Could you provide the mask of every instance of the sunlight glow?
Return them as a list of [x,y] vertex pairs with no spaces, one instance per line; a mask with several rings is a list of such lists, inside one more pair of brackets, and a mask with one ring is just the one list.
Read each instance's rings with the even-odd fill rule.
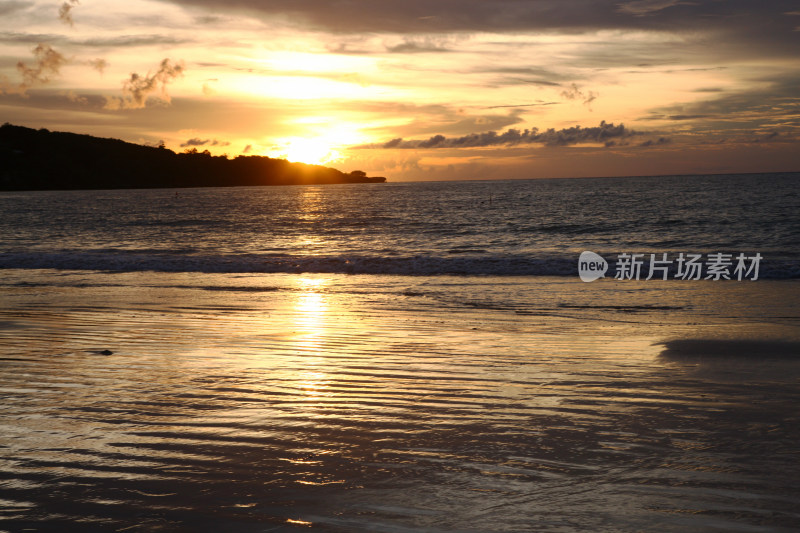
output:
[[281,150],[281,157],[285,157],[288,161],[322,165],[333,162],[341,159],[341,154],[337,150],[333,149],[325,139],[321,138],[295,138],[290,140],[283,150]]
[[270,76],[251,76],[242,77],[236,84],[239,91],[263,97],[293,100],[309,100],[330,101],[336,99],[349,99],[370,100],[389,96],[398,92],[381,86],[367,85],[360,76],[342,74],[328,75],[321,73],[316,76],[312,74],[297,76],[286,75]]
[[272,52],[271,57],[264,62],[273,70],[281,72],[291,72],[295,71],[308,72],[344,72],[348,71],[361,72],[375,65],[375,59],[368,57],[361,57],[353,55],[340,55],[328,53],[314,53],[282,51],[284,52]]
[[[323,165],[329,164],[337,161],[341,161],[344,157],[341,151],[347,146],[365,142],[365,138],[354,125],[343,125],[329,126],[325,123],[314,125],[314,132],[306,136],[288,137],[279,140],[279,144],[275,145],[267,155],[271,157],[284,158],[292,162]],[[298,119],[297,123],[314,122],[313,118],[307,119]]]

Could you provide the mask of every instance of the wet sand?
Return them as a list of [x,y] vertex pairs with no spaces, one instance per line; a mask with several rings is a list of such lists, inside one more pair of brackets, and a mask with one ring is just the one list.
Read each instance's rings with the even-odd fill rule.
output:
[[662,284],[585,285],[576,280],[316,275],[223,275],[6,271],[0,326],[0,425],[0,531],[379,531],[792,531],[800,521],[800,441],[797,282],[673,285]]

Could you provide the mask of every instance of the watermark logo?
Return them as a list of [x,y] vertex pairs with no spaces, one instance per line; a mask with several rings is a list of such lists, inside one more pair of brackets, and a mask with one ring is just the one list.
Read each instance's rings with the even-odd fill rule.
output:
[[580,279],[585,282],[592,282],[604,276],[608,269],[608,264],[604,258],[593,252],[589,251],[585,251],[580,254],[578,265]]
[[[614,279],[621,280],[659,279],[698,280],[749,280],[754,281],[758,279],[760,266],[763,257],[759,252],[752,255],[724,253],[710,253],[706,254],[684,253],[673,255],[666,253],[659,254],[621,253],[616,256]],[[585,251],[580,254],[578,266],[580,279],[585,282],[591,282],[603,277],[608,269],[608,263],[598,254],[589,251]]]

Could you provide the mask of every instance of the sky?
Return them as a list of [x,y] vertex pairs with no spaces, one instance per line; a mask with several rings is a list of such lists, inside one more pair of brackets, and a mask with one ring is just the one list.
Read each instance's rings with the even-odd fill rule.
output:
[[388,177],[389,181],[568,177],[800,171],[800,4],[795,0],[406,0],[398,3],[361,0],[0,0],[0,122],[115,138],[182,151],[197,148],[218,155],[265,155]]

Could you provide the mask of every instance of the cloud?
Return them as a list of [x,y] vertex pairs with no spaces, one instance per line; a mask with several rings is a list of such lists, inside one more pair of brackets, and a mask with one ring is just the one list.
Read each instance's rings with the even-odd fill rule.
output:
[[638,146],[643,147],[649,147],[663,145],[671,143],[671,139],[664,137],[660,137],[656,139],[650,139],[639,144]]
[[210,84],[219,81],[216,77],[208,80],[204,82],[201,89],[203,94],[206,96],[213,96],[216,92],[215,88]]
[[61,36],[54,34],[38,34],[14,32],[6,32],[0,32],[0,42],[19,44],[29,44],[47,42],[63,42],[64,40]]
[[131,47],[161,45],[174,45],[190,43],[193,40],[186,38],[180,38],[172,36],[156,34],[143,34],[139,35],[126,35],[115,37],[100,37],[74,41],[76,45],[92,47]]
[[224,20],[221,16],[208,15],[205,16],[199,16],[194,19],[197,24],[205,25],[209,25],[216,24]]
[[560,87],[561,83],[575,78],[552,70],[539,67],[494,67],[490,68],[479,68],[470,72],[481,75],[493,75],[486,77],[490,80],[486,84],[487,87],[495,88],[503,86],[528,85],[536,85],[550,87]]
[[714,117],[714,115],[702,114],[677,114],[673,115],[669,115],[665,117],[670,120],[679,121],[690,120],[705,119]]
[[[87,117],[95,110],[101,110],[106,99],[100,95],[89,93],[81,93],[77,90],[69,90],[50,88],[37,88],[26,93],[24,99],[17,98],[19,91],[12,91],[0,95],[0,104],[4,110],[4,115],[8,115],[9,122],[16,123],[24,123],[26,116],[34,117],[39,116],[43,117],[43,126],[53,120],[69,120],[68,115],[74,112],[76,103],[87,108]],[[102,113],[96,116],[103,117]]]
[[[148,102],[147,106],[141,109],[120,111],[125,120],[109,120],[108,98],[89,88],[86,93],[78,87],[74,90],[90,101],[87,105],[79,107],[65,97],[63,89],[43,87],[31,91],[26,99],[13,95],[0,96],[0,107],[3,121],[37,128],[46,127],[51,128],[59,124],[71,124],[68,130],[85,132],[104,137],[112,137],[134,142],[144,139],[156,141],[163,137],[170,146],[176,147],[190,137],[213,138],[229,140],[236,145],[236,139],[253,143],[254,147],[258,147],[257,139],[263,138],[266,131],[279,136],[287,136],[295,134],[285,125],[285,105],[264,99],[244,107],[240,98],[221,98],[210,100],[199,95],[174,98],[170,108]],[[190,132],[176,132],[178,124]],[[304,116],[297,109],[294,116]],[[232,150],[228,147],[221,150]]]
[[164,45],[173,45],[184,44],[194,42],[190,39],[158,34],[127,35],[112,37],[97,37],[85,39],[73,39],[61,34],[26,33],[5,31],[0,33],[0,42],[23,44],[29,44],[45,42],[61,45],[70,45],[86,47],[112,48]]
[[457,137],[446,137],[442,135],[436,135],[424,140],[405,140],[401,138],[397,138],[382,144],[363,145],[354,148],[413,149],[458,148],[469,148],[505,145],[509,146],[525,144],[541,144],[552,147],[591,143],[606,143],[615,139],[623,139],[643,133],[628,129],[622,124],[616,125],[602,121],[599,126],[585,128],[578,126],[558,130],[552,129],[541,131],[537,128],[521,130],[517,129],[509,129],[502,133],[491,131]]
[[355,44],[351,43],[346,43],[342,42],[335,45],[327,45],[327,51],[332,54],[349,55],[368,55],[374,52],[365,48],[349,48]]
[[182,148],[186,147],[207,146],[229,146],[230,142],[223,141],[219,141],[215,139],[208,139],[192,138],[179,145]]
[[489,87],[495,88],[501,86],[526,85],[536,85],[554,87],[560,86],[560,84],[552,81],[533,78],[513,77],[509,76],[494,80],[486,84]]
[[658,108],[643,119],[667,120],[686,122],[693,132],[727,130],[730,135],[738,128],[743,135],[749,135],[750,131],[777,128],[784,132],[800,133],[800,114],[798,110],[798,88],[800,84],[800,72],[788,72],[781,76],[774,76],[767,79],[750,80],[758,84],[748,89],[718,93],[707,93],[718,97],[686,103],[675,104]]
[[7,16],[15,12],[23,10],[33,6],[33,2],[21,1],[5,1],[0,4],[0,16]]
[[486,107],[479,108],[440,104],[416,104],[409,102],[385,101],[361,101],[352,100],[340,102],[342,106],[354,113],[384,117],[390,121],[399,116],[409,118],[404,123],[387,126],[375,126],[364,131],[372,138],[409,137],[407,138],[440,134],[448,136],[461,136],[475,131],[502,130],[523,122],[522,114],[526,111],[525,107],[500,108],[491,110]]
[[243,149],[242,153],[245,154],[249,153],[252,151],[253,147],[251,144],[249,144]]
[[74,22],[71,11],[75,6],[79,4],[79,0],[68,0],[63,3],[59,9],[58,13],[58,17],[61,22],[70,26],[74,26]]
[[302,0],[159,0],[186,7],[192,16],[244,14],[261,20],[273,28],[308,29],[329,34],[325,40],[335,53],[385,53],[387,46],[376,48],[360,44],[384,38],[390,52],[433,52],[461,51],[450,43],[424,43],[424,36],[451,39],[506,34],[512,39],[495,38],[492,44],[523,48],[525,38],[541,38],[542,49],[553,35],[599,37],[592,45],[572,47],[555,56],[533,56],[535,64],[544,65],[558,59],[575,69],[642,65],[727,64],[732,60],[785,58],[795,60],[800,43],[797,17],[784,14],[797,11],[797,0],[771,0],[767,2],[748,0],[436,0],[406,0],[401,2]]
[[543,106],[558,105],[558,102],[545,102],[541,101],[536,103],[520,104],[495,105],[486,107],[486,109],[511,108],[536,107]]
[[[797,10],[796,0],[773,0],[756,4],[751,0],[728,0],[724,2],[711,0],[638,0],[630,1],[610,0],[537,0],[533,1],[503,0],[409,0],[402,2],[377,2],[373,0],[350,0],[346,2],[331,2],[327,0],[172,0],[161,0],[180,5],[225,14],[235,10],[252,14],[271,21],[281,20],[332,33],[347,34],[377,33],[424,34],[447,32],[509,32],[563,30],[572,32],[602,29],[655,29],[663,31],[689,31],[714,26],[718,28],[749,28],[759,31],[755,26],[790,28],[794,25],[783,14]],[[741,17],[742,13],[750,13],[749,17]]]
[[652,14],[676,5],[691,5],[690,3],[677,0],[634,0],[619,5],[618,10],[623,13],[629,13],[638,16],[643,16]]
[[71,102],[76,103],[82,105],[89,105],[89,99],[76,93],[75,91],[70,90],[65,95],[67,99]]
[[411,39],[407,38],[401,43],[391,46],[386,46],[386,51],[393,53],[435,53],[448,52],[453,51],[446,47],[447,41],[443,39],[436,39],[429,37],[419,39]]
[[109,64],[106,59],[97,58],[92,60],[88,60],[87,63],[90,67],[97,71],[102,75]]
[[159,90],[157,98],[168,104],[171,100],[166,90],[167,85],[183,74],[185,68],[182,62],[172,63],[166,57],[160,64],[158,70],[153,74],[141,75],[133,72],[123,85],[123,97],[108,97],[105,109],[115,110],[122,109],[139,109],[145,107],[149,96]]
[[493,73],[508,74],[522,76],[530,76],[536,79],[546,79],[552,82],[565,81],[569,79],[564,75],[551,70],[540,67],[493,67],[495,68],[477,70],[478,73]]
[[26,94],[27,90],[33,87],[49,83],[54,77],[58,75],[62,66],[67,63],[67,59],[60,53],[48,45],[39,43],[32,51],[34,55],[34,63],[30,65],[24,62],[20,61],[15,65],[22,78],[22,82],[16,86],[6,83],[0,84],[0,92]]
[[581,91],[577,84],[572,83],[569,88],[561,92],[561,95],[569,100],[582,100],[584,105],[591,106],[591,103],[598,97],[597,93],[590,91],[585,92]]

